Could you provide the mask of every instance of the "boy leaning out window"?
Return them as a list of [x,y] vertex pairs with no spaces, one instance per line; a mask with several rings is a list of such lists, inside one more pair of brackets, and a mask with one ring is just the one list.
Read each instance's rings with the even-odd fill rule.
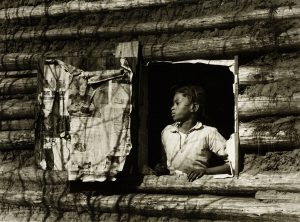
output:
[[[232,173],[231,164],[228,158],[228,154],[226,150],[226,141],[216,128],[204,125],[201,120],[204,112],[205,102],[205,92],[203,88],[199,86],[192,85],[188,86],[184,86],[176,89],[173,100],[173,105],[171,108],[171,114],[174,121],[173,125],[168,125],[162,130],[161,137],[164,155],[163,164],[158,164],[154,170],[157,175],[170,174],[180,174],[185,173],[189,181],[193,181],[201,177],[206,174],[208,175]],[[213,153],[224,159],[224,164],[222,165],[211,167],[209,163]]]

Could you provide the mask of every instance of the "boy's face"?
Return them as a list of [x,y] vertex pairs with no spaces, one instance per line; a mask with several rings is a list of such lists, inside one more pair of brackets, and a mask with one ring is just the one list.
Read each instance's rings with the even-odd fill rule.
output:
[[174,121],[184,122],[192,118],[193,113],[192,110],[193,105],[188,98],[188,97],[183,96],[183,94],[181,93],[176,93],[174,96],[173,102],[173,106],[171,107],[171,111],[172,117]]

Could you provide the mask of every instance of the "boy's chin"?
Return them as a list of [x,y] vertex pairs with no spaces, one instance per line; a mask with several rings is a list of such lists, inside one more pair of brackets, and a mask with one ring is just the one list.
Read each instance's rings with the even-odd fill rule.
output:
[[180,121],[178,118],[174,117],[172,117],[173,121],[176,122]]

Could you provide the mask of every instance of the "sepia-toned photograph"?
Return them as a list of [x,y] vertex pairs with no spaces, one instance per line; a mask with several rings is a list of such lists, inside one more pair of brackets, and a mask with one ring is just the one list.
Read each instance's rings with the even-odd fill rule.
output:
[[300,221],[300,2],[295,0],[0,0],[0,222],[90,222],[179,222],[284,221],[289,222]]

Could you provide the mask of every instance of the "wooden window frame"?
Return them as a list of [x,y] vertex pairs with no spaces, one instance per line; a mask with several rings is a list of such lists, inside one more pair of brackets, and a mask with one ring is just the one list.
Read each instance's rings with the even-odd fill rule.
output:
[[[234,76],[233,90],[234,96],[234,131],[233,135],[234,147],[234,162],[233,164],[235,169],[233,174],[238,177],[240,170],[240,160],[239,137],[239,131],[238,98],[238,80],[239,82],[238,74],[239,70],[238,61],[238,56],[234,56],[234,59],[230,60],[206,60],[200,59],[190,60],[186,60],[174,62],[168,61],[155,61],[158,62],[170,62],[174,64],[183,63],[201,63],[211,65],[216,65],[227,66],[233,74]],[[143,172],[144,165],[148,166],[148,145],[145,145],[145,141],[148,141],[148,130],[146,126],[147,122],[147,118],[142,118],[142,114],[146,113],[144,111],[148,109],[148,104],[142,100],[148,95],[148,89],[144,90],[142,86],[148,81],[148,75],[143,75],[140,70],[138,74],[139,76],[139,99],[138,103],[139,107],[139,113],[138,117],[140,120],[138,139],[138,167],[140,172]]]

